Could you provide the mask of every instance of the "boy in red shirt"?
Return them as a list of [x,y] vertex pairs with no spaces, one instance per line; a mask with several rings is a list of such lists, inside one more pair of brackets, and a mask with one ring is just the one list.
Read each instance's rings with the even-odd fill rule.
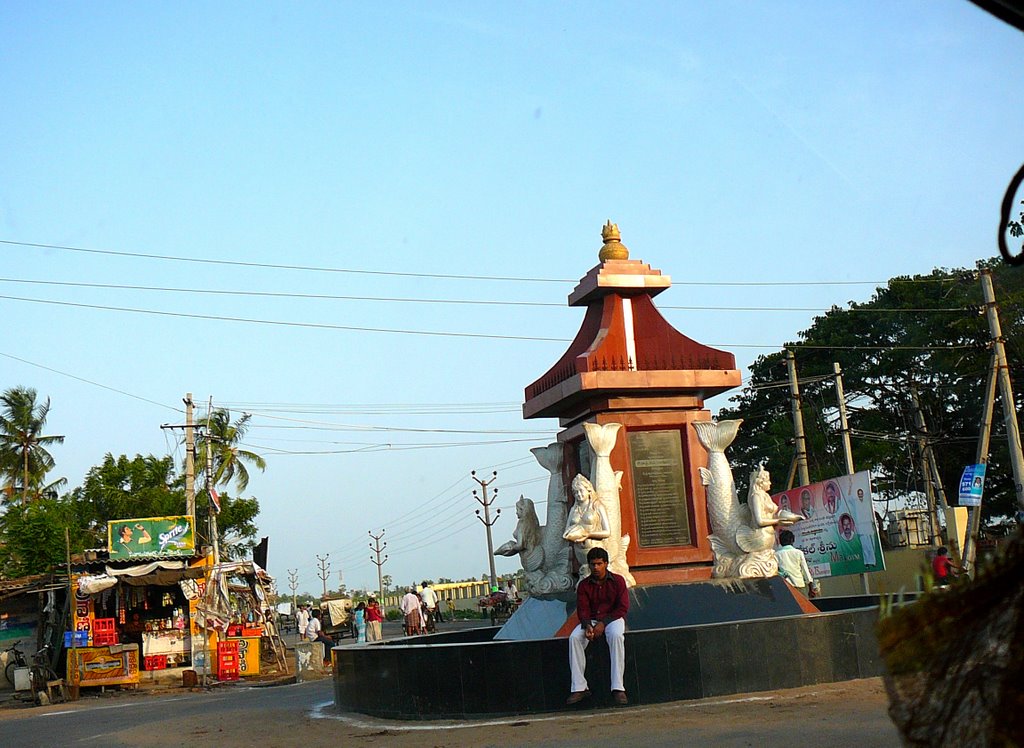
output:
[[585,676],[585,650],[589,642],[603,635],[608,642],[611,668],[611,690],[616,704],[624,705],[628,703],[623,683],[625,651],[624,646],[625,618],[629,608],[629,597],[625,580],[620,576],[608,571],[608,553],[604,548],[594,547],[586,554],[591,573],[580,582],[577,588],[577,614],[581,624],[571,633],[569,640],[569,656],[572,684],[572,692],[566,702],[571,705],[578,703],[590,694]]

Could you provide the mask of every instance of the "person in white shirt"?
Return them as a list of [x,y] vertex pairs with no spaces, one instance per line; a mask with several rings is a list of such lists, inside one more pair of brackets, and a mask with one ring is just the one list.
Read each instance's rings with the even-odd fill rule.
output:
[[427,581],[424,580],[420,594],[421,601],[426,613],[426,620],[425,624],[428,631],[433,628],[432,624],[434,620],[441,620],[438,608],[438,599],[436,594]]
[[423,633],[422,615],[421,606],[421,599],[410,586],[400,602],[400,609],[405,618],[405,626],[407,636],[417,635]]
[[321,610],[314,609],[306,629],[306,638],[312,642],[321,642],[324,646],[323,663],[325,668],[331,665],[330,652],[334,645],[334,641],[323,633],[321,621],[320,622]]
[[306,630],[309,624],[310,618],[308,607],[306,604],[301,604],[296,615],[296,621],[300,640],[306,641]]
[[813,578],[809,570],[804,553],[793,546],[795,537],[791,530],[783,530],[779,536],[780,548],[775,551],[779,569],[779,575],[784,577],[790,584],[801,592],[804,596],[808,596],[809,590],[814,583]]

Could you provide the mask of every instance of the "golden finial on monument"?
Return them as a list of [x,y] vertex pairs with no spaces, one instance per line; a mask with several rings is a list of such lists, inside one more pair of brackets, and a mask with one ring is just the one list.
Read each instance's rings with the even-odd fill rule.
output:
[[604,244],[599,253],[599,257],[600,261],[604,262],[608,260],[627,260],[629,256],[629,251],[620,241],[620,233],[617,225],[608,220],[602,230],[602,237]]

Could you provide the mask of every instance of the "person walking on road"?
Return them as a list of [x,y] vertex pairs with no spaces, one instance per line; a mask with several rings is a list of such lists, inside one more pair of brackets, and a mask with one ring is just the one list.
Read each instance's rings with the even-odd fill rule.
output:
[[425,580],[422,585],[422,589],[420,593],[420,598],[426,614],[426,620],[425,624],[428,631],[433,628],[433,621],[441,621],[438,603],[438,596]]
[[413,636],[423,633],[421,603],[421,599],[415,592],[411,586],[407,590],[400,603],[400,609],[405,618],[405,627],[407,636]]
[[305,641],[306,639],[306,630],[308,626],[310,618],[309,611],[309,606],[306,604],[300,604],[296,616],[296,621],[300,640]]
[[779,574],[806,597],[810,596],[810,590],[814,589],[815,583],[808,566],[803,552],[793,546],[795,539],[794,533],[789,530],[783,530],[779,536],[780,548],[775,551],[778,564]]

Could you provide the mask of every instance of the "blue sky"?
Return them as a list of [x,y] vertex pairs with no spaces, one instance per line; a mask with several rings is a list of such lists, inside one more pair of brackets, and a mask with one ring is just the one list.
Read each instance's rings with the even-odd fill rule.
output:
[[[271,535],[270,571],[280,579],[298,568],[301,590],[319,590],[315,554],[331,553],[331,586],[376,584],[365,532],[388,527],[388,572],[398,581],[477,575],[487,568],[482,527],[474,518],[469,470],[500,471],[496,545],[512,535],[515,497],[545,498],[545,475],[526,450],[550,441],[558,424],[521,420],[522,390],[559,357],[583,316],[564,304],[576,281],[596,264],[602,223],[614,220],[632,254],[671,275],[676,285],[657,300],[674,326],[697,340],[732,350],[742,367],[807,328],[815,312],[728,312],[726,306],[825,308],[869,297],[876,281],[993,256],[999,201],[1023,154],[1024,36],[964,1],[898,3],[393,3],[380,7],[339,3],[102,4],[5,2],[0,7],[0,240],[210,260],[381,272],[394,275],[262,268],[116,256],[2,243],[0,386],[30,385],[52,400],[51,432],[65,435],[56,470],[74,485],[107,453],[182,454],[161,424],[179,422],[182,395],[255,414],[249,442],[270,464],[249,486],[262,503],[261,534]],[[25,281],[386,298],[390,301],[211,294],[32,284]],[[399,331],[376,332],[167,316],[11,299]],[[803,286],[713,286],[706,283],[807,281]],[[538,305],[458,304],[451,301],[531,302]],[[517,563],[499,558],[499,573]]]

